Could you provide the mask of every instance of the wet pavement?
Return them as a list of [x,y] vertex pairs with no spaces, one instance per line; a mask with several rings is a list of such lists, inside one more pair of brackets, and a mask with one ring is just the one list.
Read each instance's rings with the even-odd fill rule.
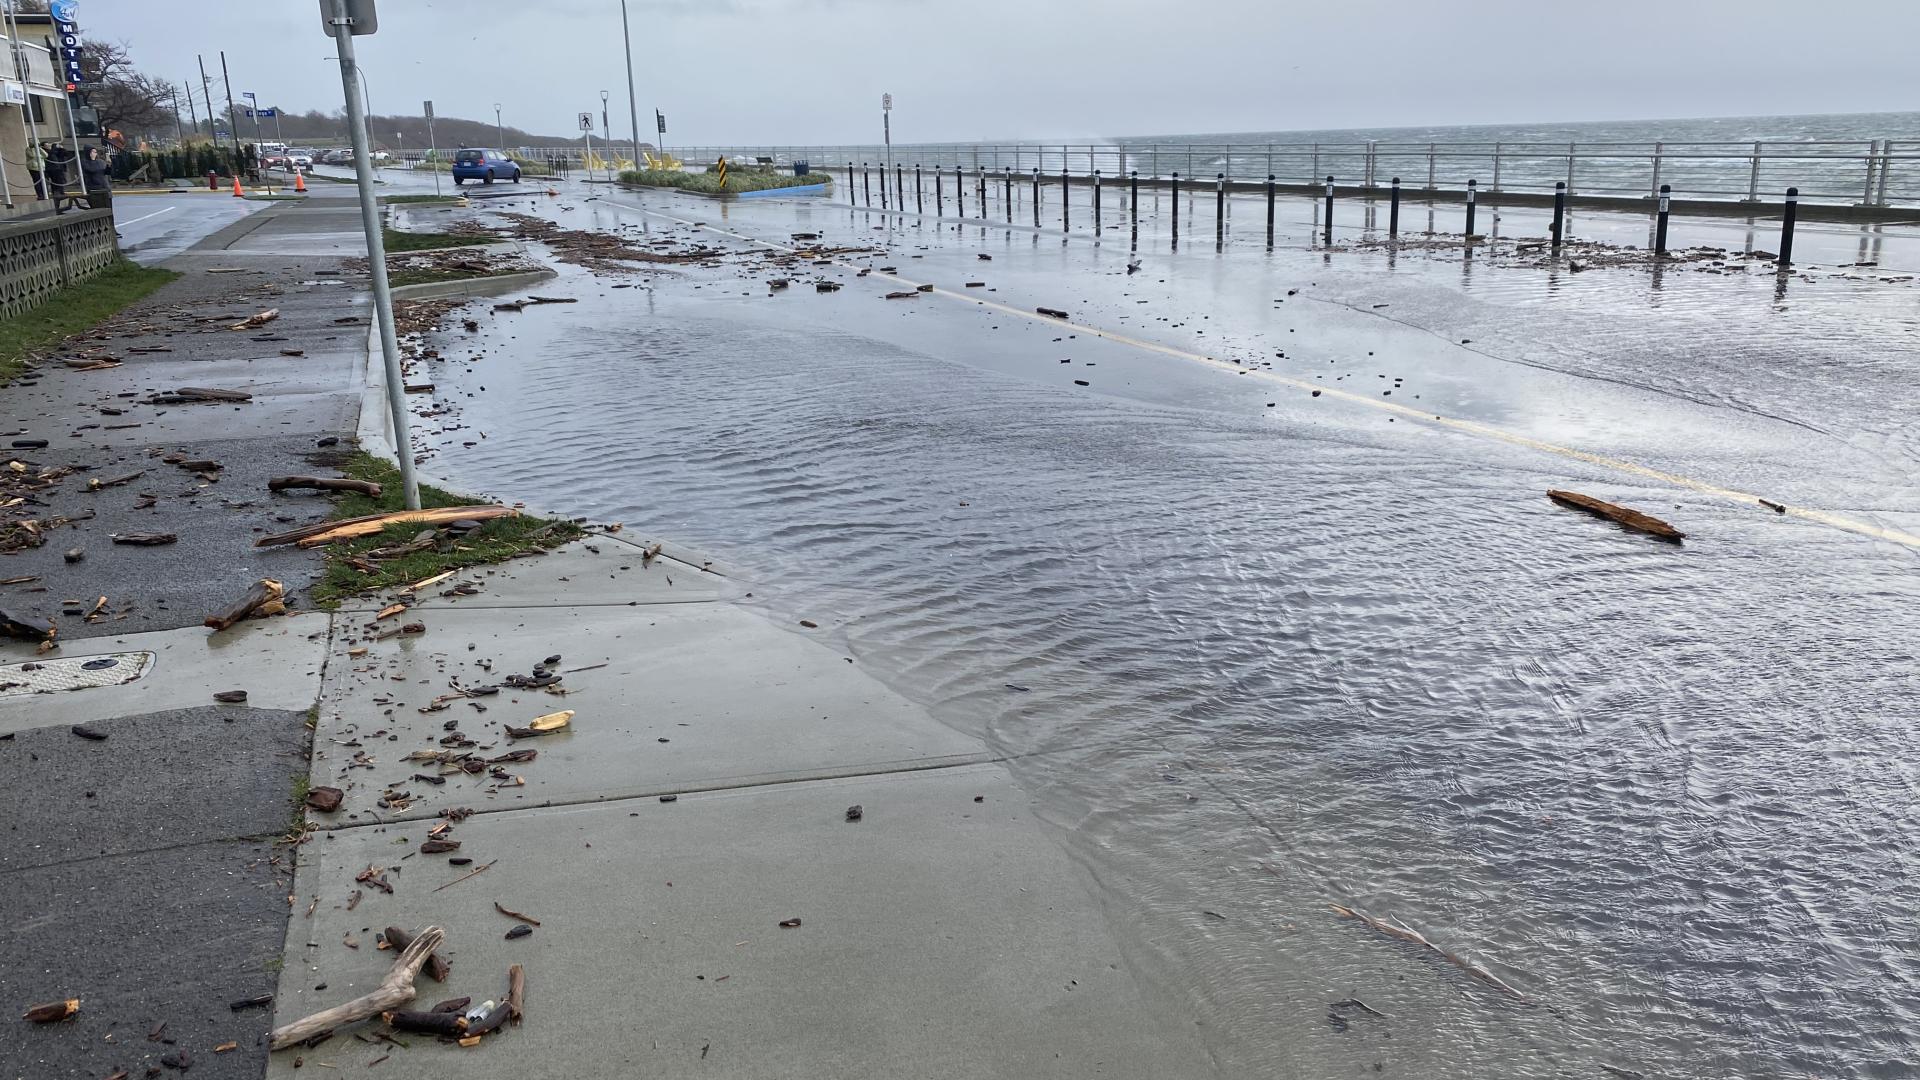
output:
[[[830,199],[719,203],[668,193],[570,191],[539,210],[567,225],[744,253],[628,275],[595,277],[568,265],[545,292],[581,302],[493,313],[426,367],[438,389],[415,431],[430,471],[468,487],[636,524],[716,553],[781,622],[812,618],[862,666],[954,727],[984,735],[1104,889],[1130,964],[1195,1009],[1222,1072],[1304,1076],[1893,1075],[1914,1053],[1916,950],[1901,932],[1917,890],[1901,700],[1913,666],[1916,442],[1908,410],[1915,286],[1832,268],[1858,248],[1844,230],[1801,240],[1802,275],[1724,268],[1542,270],[1444,251],[1366,252],[1338,216],[1334,248],[1319,248],[1309,206],[1291,206],[1270,253],[1254,226],[1214,250],[1209,196],[1175,250],[1168,201],[1143,199],[1139,241],[1110,206],[1105,237],[870,213]],[[1543,493],[1562,486],[1643,508],[1690,533],[1677,548],[1553,506]],[[799,231],[835,247],[885,247],[818,266],[769,269],[745,237],[789,246]],[[1675,242],[1740,248],[1725,222],[1676,222]],[[1644,221],[1582,214],[1577,235],[1634,235]],[[1341,916],[1329,904],[1405,924],[1435,949]],[[1913,266],[1911,237],[1887,230],[1878,262]],[[1501,225],[1541,237],[1541,218],[1513,211]]]

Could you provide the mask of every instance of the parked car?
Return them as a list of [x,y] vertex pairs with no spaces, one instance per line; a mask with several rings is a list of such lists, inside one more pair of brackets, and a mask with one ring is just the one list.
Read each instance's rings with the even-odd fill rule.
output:
[[350,165],[354,162],[353,151],[349,148],[331,149],[324,153],[321,159],[322,164],[337,165]]
[[466,148],[456,152],[451,171],[456,186],[463,184],[466,180],[478,180],[490,185],[497,179],[518,183],[521,178],[520,166],[500,150],[479,148]]
[[312,151],[304,149],[294,149],[289,152],[290,161],[293,168],[300,170],[310,170],[313,163]]

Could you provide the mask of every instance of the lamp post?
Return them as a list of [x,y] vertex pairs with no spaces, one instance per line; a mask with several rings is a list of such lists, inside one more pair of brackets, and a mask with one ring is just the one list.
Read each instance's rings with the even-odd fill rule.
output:
[[497,148],[504,151],[505,147],[503,133],[503,129],[501,123],[501,108],[500,103],[494,103],[496,115],[496,140]]
[[[885,202],[884,195],[886,188],[886,175],[892,172],[891,140],[890,135],[890,113],[892,105],[892,96],[889,92],[883,94],[882,100],[883,108],[883,137],[885,144],[885,153],[886,161],[883,174],[883,206]],[[897,200],[900,193],[896,190],[895,195]]]
[[[601,89],[600,96],[602,101],[601,122],[603,138],[603,143],[611,155],[610,122],[608,112],[609,90]],[[610,183],[613,178],[613,161],[610,157],[607,163],[607,178]]]

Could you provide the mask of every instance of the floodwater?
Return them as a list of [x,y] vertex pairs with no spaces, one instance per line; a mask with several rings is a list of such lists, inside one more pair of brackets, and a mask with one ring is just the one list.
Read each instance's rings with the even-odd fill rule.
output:
[[[476,489],[640,526],[738,566],[773,619],[813,619],[865,667],[1003,752],[1104,896],[1135,968],[1203,1030],[1223,1076],[1886,1077],[1911,1075],[1920,1023],[1913,696],[1917,567],[1914,284],[1750,272],[1538,271],[1447,255],[1316,249],[1306,203],[1288,205],[1273,253],[1245,228],[1216,252],[1210,226],[1172,250],[1168,205],[1147,200],[1137,256],[1121,228],[1104,239],[889,217],[821,199],[718,204],[657,192],[543,202],[565,224],[736,246],[679,218],[775,241],[809,230],[835,245],[886,244],[886,255],[847,258],[944,291],[886,302],[897,283],[833,268],[756,272],[752,260],[611,279],[568,268],[546,291],[582,301],[485,318],[481,335],[450,334],[430,372],[448,412],[416,430],[430,473]],[[1691,534],[1674,547],[1552,505],[1549,487],[1568,487],[1656,513]],[[1425,949],[1333,912],[1333,904],[1406,925],[1438,947]],[[1055,307],[1127,341],[1023,314]],[[1779,515],[1727,491],[1764,496],[1793,510]]]

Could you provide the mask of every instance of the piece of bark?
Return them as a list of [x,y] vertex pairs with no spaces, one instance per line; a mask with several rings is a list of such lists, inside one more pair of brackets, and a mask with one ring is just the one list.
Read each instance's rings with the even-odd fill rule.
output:
[[395,1029],[426,1034],[453,1036],[457,1037],[466,1034],[469,1023],[464,1015],[429,1011],[391,1010],[382,1013],[382,1019]]
[[270,1049],[279,1050],[296,1045],[313,1036],[396,1009],[413,1001],[417,994],[415,979],[445,936],[439,926],[429,926],[407,945],[396,959],[393,967],[377,989],[366,995],[330,1009],[316,1013],[274,1030],[270,1040]]
[[429,1011],[437,1013],[463,1013],[471,1003],[472,998],[463,996],[440,1002],[431,1007]]
[[461,847],[461,841],[436,838],[424,841],[419,848],[420,854],[437,854],[455,851]]
[[341,789],[327,786],[310,787],[305,799],[305,805],[309,808],[322,813],[329,813],[337,811],[343,803],[344,793]]
[[194,387],[181,387],[171,391],[159,392],[142,401],[147,404],[224,403],[246,403],[252,400],[252,393],[215,388]]
[[112,534],[111,539],[114,544],[140,546],[159,546],[172,544],[178,541],[177,535],[172,533],[132,533],[128,534]]
[[65,1020],[77,1014],[81,1004],[80,999],[68,999],[63,1001],[42,1004],[33,1006],[25,1013],[23,1018],[34,1023],[51,1023]]
[[1037,307],[1035,310],[1042,315],[1058,319],[1069,319],[1070,315],[1065,311],[1043,307]]
[[322,522],[255,540],[257,546],[271,546],[292,543],[308,546],[377,533],[390,524],[402,522],[418,522],[424,524],[444,524],[461,520],[482,520],[517,515],[518,510],[495,504],[392,512],[336,521]]
[[229,329],[237,331],[256,328],[271,322],[278,318],[280,313],[278,308],[264,310],[230,326]]
[[509,991],[506,999],[510,1010],[512,1022],[516,1025],[520,1023],[523,1016],[525,985],[523,967],[519,964],[513,964],[509,970]]
[[191,472],[218,472],[224,468],[223,464],[214,459],[186,459],[173,463],[182,469]]
[[8,637],[20,640],[39,642],[51,639],[55,632],[51,624],[44,627],[4,611],[0,611],[0,633]]
[[214,693],[213,697],[216,702],[227,704],[242,704],[248,700],[248,692],[244,690],[228,690]]
[[237,1012],[249,1008],[269,1006],[274,1002],[274,994],[261,994],[253,997],[233,1001],[229,1003],[230,1010]]
[[269,491],[280,491],[290,489],[304,489],[334,491],[352,491],[377,499],[382,493],[382,486],[373,482],[348,478],[335,478],[300,476],[283,476],[268,479]]
[[[425,973],[435,981],[444,983],[450,975],[450,964],[436,953],[432,953],[425,961]],[[405,950],[413,944],[412,936],[402,928],[390,926],[384,929],[383,935],[389,946],[396,950]]]
[[1575,492],[1560,490],[1548,490],[1548,497],[1556,503],[1611,520],[1631,530],[1643,532],[1676,543],[1682,541],[1686,534],[1661,520],[1632,509]]
[[207,616],[203,621],[203,625],[216,631],[227,629],[269,603],[282,600],[284,596],[284,587],[280,581],[264,578],[251,585],[247,593],[219,613]]
[[108,479],[92,478],[88,479],[87,488],[90,492],[126,484],[144,475],[145,470],[141,470],[132,473]]

